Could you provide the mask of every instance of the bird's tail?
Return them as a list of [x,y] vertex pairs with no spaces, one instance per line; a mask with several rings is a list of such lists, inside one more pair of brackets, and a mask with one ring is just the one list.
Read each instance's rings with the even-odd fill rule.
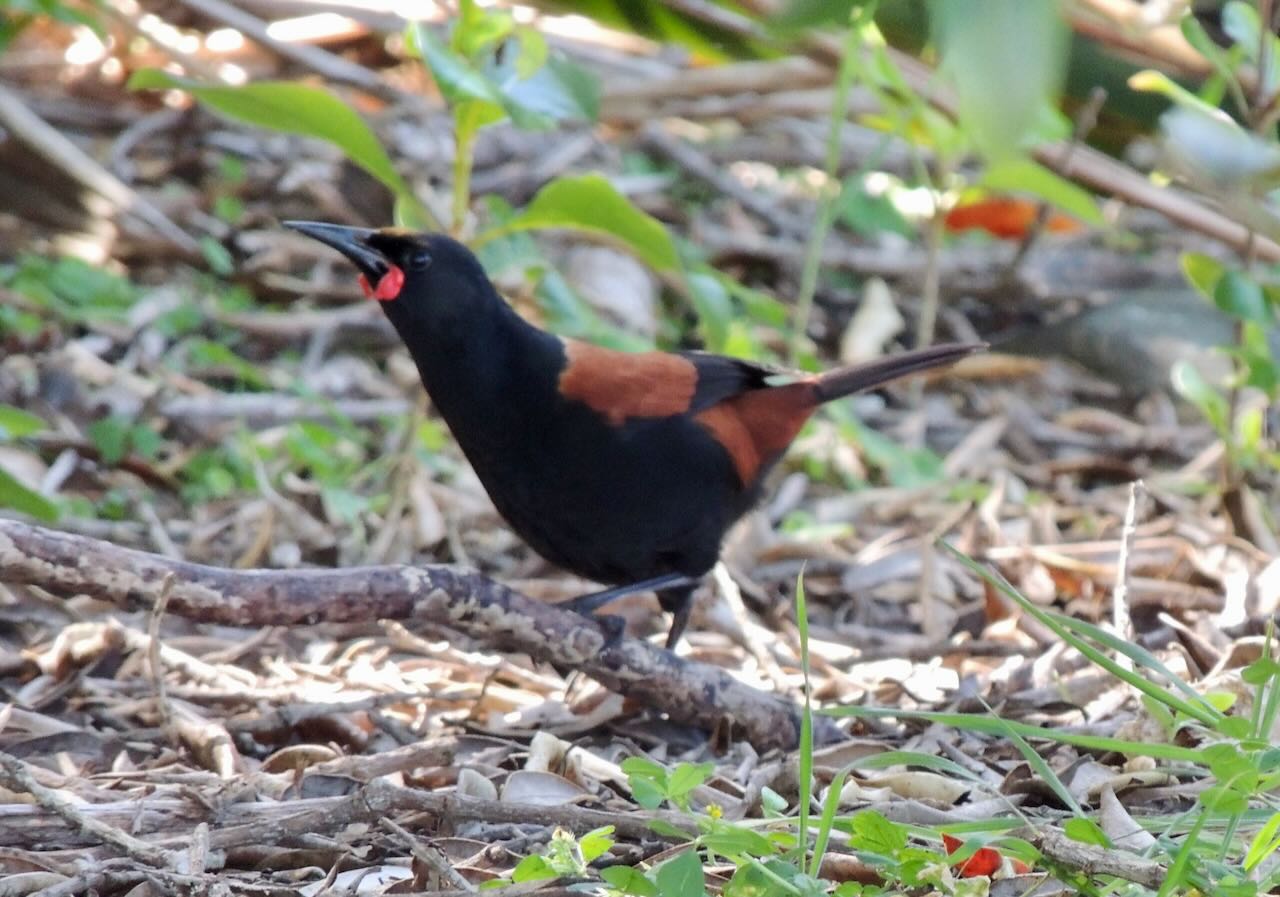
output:
[[817,378],[815,397],[820,404],[878,386],[908,375],[951,364],[968,355],[986,348],[984,343],[951,343],[932,346],[826,372]]

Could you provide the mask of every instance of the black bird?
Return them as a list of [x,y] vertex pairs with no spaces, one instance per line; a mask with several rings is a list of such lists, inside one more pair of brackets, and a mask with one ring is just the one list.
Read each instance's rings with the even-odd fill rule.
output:
[[675,646],[687,623],[694,588],[717,561],[725,531],[759,500],[765,476],[819,405],[915,373],[943,366],[984,347],[971,344],[939,345],[816,375],[778,370],[745,360],[699,352],[621,352],[547,333],[521,318],[497,292],[472,252],[447,236],[393,228],[365,229],[293,220],[285,225],[342,252],[358,269],[365,293],[378,300],[412,356],[426,389],[502,516],[537,553],[560,567],[614,588],[571,600],[570,606],[586,614],[624,594],[652,589],[673,618],[666,646]]

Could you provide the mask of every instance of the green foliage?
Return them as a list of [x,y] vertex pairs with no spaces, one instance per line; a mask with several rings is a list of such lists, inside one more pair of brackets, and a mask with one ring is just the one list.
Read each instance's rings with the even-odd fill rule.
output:
[[621,768],[628,778],[628,784],[637,803],[648,809],[655,809],[665,801],[677,808],[688,811],[690,794],[705,782],[714,770],[714,763],[681,764],[669,773],[662,765],[641,757],[632,757],[623,761]]
[[[556,829],[543,853],[528,855],[521,860],[513,871],[510,882],[519,883],[564,878],[580,878],[587,874],[589,864],[609,851],[614,843],[612,825],[586,832],[579,840],[571,832],[561,829]],[[499,879],[487,883],[486,887],[499,887],[509,882]]]
[[1067,30],[1058,4],[1052,0],[987,0],[978,15],[968,4],[940,1],[930,5],[943,68],[958,96],[959,118],[967,136],[988,160],[1002,160],[1017,156],[1031,141],[1042,137],[1042,123],[1056,98],[1064,71]]
[[[55,521],[61,512],[58,504],[47,497],[25,485],[4,469],[0,467],[0,508],[9,508],[44,521]],[[9,405],[0,405],[0,445],[41,432],[45,427],[45,422],[37,416]]]
[[103,462],[108,465],[116,465],[128,455],[133,454],[148,460],[155,459],[162,444],[162,437],[144,423],[133,421],[122,415],[112,415],[93,422],[87,429],[87,434],[97,450]]
[[553,181],[540,190],[526,208],[501,225],[477,237],[477,246],[519,230],[566,229],[593,234],[619,243],[656,270],[663,272],[677,272],[680,268],[680,260],[673,241],[663,226],[655,219],[639,210],[601,175],[590,174],[576,177],[563,177]]
[[520,128],[543,130],[567,119],[594,120],[598,107],[597,85],[589,75],[562,57],[550,54],[544,38],[534,29],[517,24],[509,11],[493,7],[480,8],[473,0],[462,0],[447,43],[424,24],[411,25],[408,30],[408,44],[427,66],[453,114],[456,143],[451,230],[461,235],[470,203],[470,178],[475,138],[483,127],[508,119]]
[[1199,410],[1226,447],[1229,460],[1245,472],[1266,466],[1280,470],[1280,454],[1264,432],[1262,409],[1255,407],[1241,408],[1233,419],[1230,391],[1245,385],[1260,390],[1271,404],[1280,399],[1280,362],[1272,352],[1267,332],[1280,318],[1280,285],[1264,283],[1203,253],[1185,253],[1181,259],[1183,271],[1189,283],[1204,297],[1237,322],[1237,344],[1224,350],[1234,359],[1235,371],[1231,382],[1222,387],[1211,384],[1189,361],[1176,363],[1171,375],[1174,390]]
[[257,82],[236,86],[205,84],[191,79],[178,77],[157,69],[143,69],[133,75],[128,84],[130,90],[172,88],[184,90],[226,117],[267,129],[325,140],[339,148],[346,156],[389,189],[406,215],[429,220],[429,214],[397,171],[377,138],[363,121],[348,105],[327,89],[293,82]]
[[[125,278],[103,268],[78,259],[66,257],[50,258],[22,254],[13,265],[0,266],[0,284],[23,296],[37,309],[47,311],[66,323],[87,324],[98,322],[123,321],[128,310],[137,300],[140,294],[138,288]],[[0,334],[6,329],[4,317],[0,317]],[[24,319],[18,317],[11,320],[20,327]]]
[[[1156,843],[1171,871],[1161,893],[1261,894],[1280,886],[1280,870],[1272,870],[1263,881],[1250,881],[1247,874],[1280,846],[1276,833],[1280,828],[1266,796],[1280,784],[1280,752],[1269,738],[1280,715],[1280,663],[1272,659],[1274,651],[1270,632],[1261,657],[1245,670],[1242,678],[1253,690],[1249,716],[1229,714],[1235,696],[1202,695],[1144,649],[1095,625],[1044,610],[1023,596],[998,575],[942,543],[952,555],[1093,664],[1145,695],[1144,704],[1156,719],[1163,721],[1170,741],[1137,741],[1072,733],[1004,720],[993,715],[910,711],[894,708],[847,707],[830,710],[831,715],[879,718],[915,719],[1009,737],[1028,761],[1076,814],[1064,827],[1069,836],[1084,843],[1111,846],[1106,836],[1082,810],[1026,740],[1037,739],[1072,745],[1101,753],[1114,752],[1162,760],[1184,778],[1200,777],[1206,786],[1198,792],[1199,809],[1189,832],[1181,822],[1163,823],[1167,835]],[[896,849],[903,860],[899,837],[876,819],[870,840],[881,849]],[[1181,839],[1170,837],[1168,832],[1184,829]],[[1251,826],[1257,827],[1245,839],[1239,836]],[[1117,663],[1115,655],[1127,657],[1129,664]],[[926,880],[925,865],[916,881]],[[1019,845],[1005,844],[1011,853]],[[964,856],[962,848],[951,859]],[[1184,747],[1189,741],[1203,746]],[[1257,807],[1269,807],[1261,816]]]

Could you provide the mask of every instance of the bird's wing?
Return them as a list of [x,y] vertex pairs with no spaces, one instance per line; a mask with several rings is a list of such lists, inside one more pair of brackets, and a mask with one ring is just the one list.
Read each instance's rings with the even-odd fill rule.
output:
[[700,352],[682,352],[681,356],[692,362],[697,372],[697,380],[689,411],[696,413],[748,392],[767,388],[775,384],[776,378],[786,378],[787,372],[768,366],[740,359]]

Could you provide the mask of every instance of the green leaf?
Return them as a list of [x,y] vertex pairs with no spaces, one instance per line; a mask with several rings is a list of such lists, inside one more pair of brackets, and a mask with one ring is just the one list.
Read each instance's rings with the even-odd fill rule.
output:
[[481,7],[473,0],[463,0],[459,5],[459,15],[451,32],[449,46],[465,58],[472,60],[487,49],[496,45],[511,34],[516,28],[514,17],[505,10]]
[[853,846],[857,849],[867,851],[891,858],[908,844],[908,833],[905,826],[891,821],[874,810],[862,810],[849,819],[849,831]]
[[377,138],[360,117],[344,102],[328,90],[295,82],[263,81],[237,86],[213,85],[171,75],[157,69],[143,69],[133,75],[128,84],[129,90],[171,88],[184,90],[224,116],[263,128],[322,139],[340,148],[351,161],[363,168],[399,197],[415,202],[411,189],[398,173]]
[[530,855],[523,858],[517,865],[512,873],[512,881],[517,883],[558,878],[558,875],[544,857],[537,855]]
[[1220,261],[1204,253],[1186,252],[1181,255],[1180,264],[1185,277],[1192,286],[1206,298],[1213,299],[1218,284],[1225,272],[1225,268]]
[[687,840],[694,836],[690,832],[662,819],[649,820],[648,826],[653,832],[663,837],[681,840]]
[[676,766],[669,775],[667,787],[669,793],[673,798],[686,795],[696,788],[702,785],[713,773],[716,765],[710,762],[698,764],[682,763]]
[[425,62],[441,94],[451,107],[466,100],[483,101],[501,109],[502,98],[496,86],[471,64],[467,57],[441,41],[425,23],[417,23],[409,26],[406,35],[409,47]]
[[1227,270],[1218,282],[1213,293],[1213,301],[1220,310],[1238,319],[1260,323],[1269,323],[1272,317],[1269,304],[1261,288],[1256,282],[1237,271]]
[[705,879],[699,856],[695,850],[686,850],[659,867],[656,873],[656,883],[661,897],[703,897]]
[[99,453],[104,464],[115,465],[125,457],[129,450],[130,422],[120,415],[112,415],[94,422],[88,426],[87,433]]
[[1207,188],[1230,188],[1256,192],[1269,190],[1280,184],[1280,148],[1273,142],[1246,130],[1219,110],[1213,109],[1206,111],[1198,107],[1176,106],[1161,115],[1160,122],[1166,148],[1181,169],[1191,174]]
[[1207,382],[1196,367],[1187,360],[1178,360],[1171,369],[1171,383],[1175,392],[1198,408],[1219,435],[1224,437],[1229,431],[1228,417],[1229,409],[1226,397]]
[[35,415],[9,405],[0,405],[0,440],[19,438],[39,432],[47,428],[44,420]]
[[1257,11],[1252,4],[1238,0],[1229,0],[1221,10],[1221,27],[1234,43],[1241,46],[1251,60],[1256,59],[1260,35],[1260,22]]
[[1028,138],[1035,133],[1045,107],[1054,103],[1066,65],[1067,34],[1057,3],[1047,0],[986,0],[979,15],[970,4],[936,0],[930,7],[942,56],[942,66],[957,94],[959,117],[969,138],[991,160],[1007,158],[1025,147]]
[[59,515],[59,506],[46,497],[24,485],[4,469],[0,467],[0,507],[6,507],[47,522],[55,521]]
[[1156,93],[1187,109],[1193,109],[1207,115],[1216,115],[1221,114],[1217,108],[1208,104],[1161,72],[1154,70],[1142,70],[1129,77],[1127,84],[1134,91]]
[[627,776],[633,799],[645,809],[655,809],[667,798],[668,792],[666,771],[662,766],[642,757],[631,757],[622,762],[621,769]]
[[703,835],[700,840],[703,845],[715,853],[728,858],[743,856],[750,856],[760,858],[775,854],[778,850],[776,845],[758,832],[739,826],[724,826],[722,829]]
[[1161,743],[1131,741],[1117,738],[1081,734],[1004,720],[998,721],[984,714],[931,712],[849,705],[824,709],[823,714],[836,717],[855,717],[915,719],[987,734],[1003,735],[1012,730],[1025,738],[1033,738],[1074,745],[1101,752],[1113,751],[1129,756],[1145,756],[1196,765],[1201,759],[1201,752],[1196,749]]
[[520,74],[522,56],[491,73],[501,92],[505,109],[518,126],[529,129],[548,129],[563,121],[594,121],[598,114],[599,102],[598,82],[589,72],[559,55],[553,56],[529,75]]
[[235,267],[234,259],[230,252],[221,242],[209,235],[203,235],[199,242],[200,251],[211,271],[215,274],[223,277],[227,277],[234,273]]
[[1064,832],[1068,838],[1078,842],[1110,848],[1111,844],[1106,835],[1095,822],[1085,817],[1077,816],[1066,821],[1064,825]]
[[578,846],[583,862],[590,863],[609,851],[615,842],[613,836],[614,826],[604,826],[588,832],[579,839]]
[[872,193],[867,190],[865,175],[856,175],[846,180],[842,187],[836,211],[840,220],[859,234],[870,237],[883,233],[895,233],[908,238],[915,238],[916,227],[904,217],[887,193]]
[[979,183],[992,190],[1022,192],[1032,194],[1091,225],[1101,226],[1105,224],[1105,220],[1095,198],[1089,192],[1030,159],[1022,158],[1012,158],[990,165]]
[[596,173],[582,176],[559,178],[541,189],[526,208],[507,222],[478,236],[474,243],[480,245],[515,231],[541,229],[567,229],[597,235],[621,245],[657,271],[675,273],[680,272],[680,262],[674,243],[662,224],[636,207],[605,178]]
[[1252,839],[1244,860],[1244,870],[1250,871],[1272,854],[1280,847],[1280,840],[1277,836],[1280,831],[1280,812],[1272,815]]
[[632,867],[618,865],[608,867],[600,871],[600,877],[612,887],[625,895],[632,897],[658,897],[659,891],[657,886],[638,870]]

